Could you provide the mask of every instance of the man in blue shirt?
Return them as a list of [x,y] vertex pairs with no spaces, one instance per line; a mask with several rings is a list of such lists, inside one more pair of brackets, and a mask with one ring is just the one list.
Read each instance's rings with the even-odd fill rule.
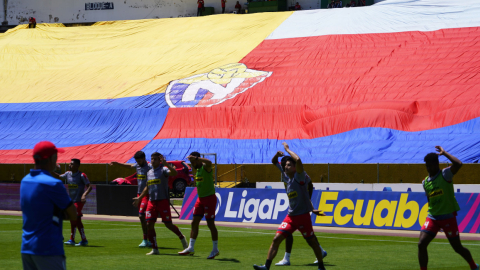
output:
[[51,176],[51,172],[55,169],[57,160],[57,153],[63,153],[64,149],[57,149],[53,143],[46,141],[36,144],[33,151],[35,166],[28,175],[23,178],[21,183],[20,194],[21,207],[23,215],[23,230],[21,250],[23,266],[25,270],[36,269],[66,269],[66,262],[64,254],[63,243],[62,226],[64,218],[75,220],[77,219],[75,208],[62,182]]

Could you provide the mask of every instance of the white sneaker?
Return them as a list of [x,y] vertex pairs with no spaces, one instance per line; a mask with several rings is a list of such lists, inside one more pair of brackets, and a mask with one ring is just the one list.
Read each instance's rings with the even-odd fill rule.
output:
[[178,254],[183,256],[188,255],[189,255],[193,256],[194,254],[195,253],[193,248],[187,247],[186,249],[180,252],[178,252]]
[[181,238],[181,242],[182,244],[184,249],[187,249],[189,245],[188,244],[185,237],[182,239]]
[[219,255],[219,251],[217,250],[212,250],[212,251],[208,257],[206,258],[209,259],[213,259],[217,256]]
[[159,255],[160,254],[158,249],[152,249],[152,251],[148,253],[145,254],[147,255]]
[[290,261],[283,259],[274,265],[278,266],[290,266]]

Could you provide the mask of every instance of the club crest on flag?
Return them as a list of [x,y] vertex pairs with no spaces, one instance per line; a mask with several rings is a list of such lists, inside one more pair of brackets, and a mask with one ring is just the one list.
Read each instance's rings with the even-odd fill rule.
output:
[[246,65],[241,63],[226,64],[209,72],[170,82],[167,88],[165,95],[166,101],[170,107],[208,107],[219,104],[240,94],[259,83],[272,74],[272,72],[268,72],[248,69]]

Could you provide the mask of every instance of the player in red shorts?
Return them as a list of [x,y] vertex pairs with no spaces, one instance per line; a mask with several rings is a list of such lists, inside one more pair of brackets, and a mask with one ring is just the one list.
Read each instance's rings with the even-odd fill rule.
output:
[[[110,165],[118,165],[129,168],[136,168],[137,180],[138,184],[137,197],[139,197],[142,192],[145,188],[147,184],[147,175],[148,171],[152,169],[152,166],[146,161],[146,157],[144,151],[137,151],[134,156],[136,163],[134,164],[127,164],[115,162],[111,162]],[[146,210],[148,204],[149,196],[150,195],[146,194],[139,203],[138,207],[139,209],[139,218],[141,223],[143,234],[143,240],[139,246],[141,248],[147,247],[151,247],[153,245],[148,241],[147,232],[147,223],[145,218]]]
[[146,217],[148,233],[148,237],[152,245],[152,251],[145,255],[159,255],[159,253],[156,239],[155,224],[159,214],[161,217],[163,222],[167,228],[178,236],[184,248],[188,246],[185,238],[177,226],[172,223],[171,213],[169,201],[168,178],[171,176],[176,176],[177,172],[171,165],[167,163],[164,157],[160,153],[156,152],[151,155],[151,161],[152,169],[147,172],[147,185],[140,195],[134,199],[134,205],[138,207],[143,197],[149,194],[149,199],[146,213]]
[[[277,254],[279,246],[283,240],[297,230],[300,231],[307,242],[313,250],[318,261],[318,270],[325,270],[323,262],[322,250],[314,233],[309,211],[321,216],[321,211],[315,211],[311,202],[308,190],[308,184],[309,178],[306,178],[302,162],[298,155],[289,149],[289,147],[285,142],[283,143],[285,150],[292,156],[287,159],[284,172],[278,161],[274,163],[282,173],[282,181],[288,185],[286,189],[289,200],[289,205],[288,214],[278,229],[268,252],[266,263],[262,266],[254,265],[254,269],[261,270],[269,270],[273,260]],[[276,156],[282,156],[278,152]]]
[[[284,257],[282,260],[275,264],[277,266],[289,266],[290,264],[290,256],[292,251],[293,245],[293,234],[292,236],[291,234],[286,236],[285,240],[285,244],[286,250]],[[274,157],[272,159],[272,164],[276,166],[277,167],[279,157],[283,156],[280,163],[282,170],[282,174],[285,170],[285,168],[287,159],[292,158],[288,156],[284,156],[284,154],[282,151],[278,151]],[[306,181],[307,185],[307,189],[309,193],[310,200],[313,194],[313,188],[314,190],[313,184],[309,176],[305,172],[305,177],[310,179]],[[324,259],[327,256],[327,252],[320,246],[322,250],[322,255]],[[287,184],[284,182],[285,189],[287,188]],[[318,264],[318,260],[317,259],[314,263],[314,264]],[[282,180],[283,182],[283,178],[282,176]],[[314,210],[314,212],[316,211],[318,210]]]
[[191,225],[192,225],[192,229],[190,237],[190,244],[186,249],[179,253],[179,255],[194,255],[194,245],[198,235],[200,221],[204,215],[211,233],[213,247],[211,252],[207,259],[213,259],[219,255],[218,244],[218,232],[215,225],[215,216],[217,200],[215,192],[214,181],[212,171],[212,162],[205,158],[201,158],[199,152],[192,152],[188,158],[193,166],[196,170],[195,180],[198,194],[198,198],[194,206],[193,219]]
[[[427,248],[429,244],[435,237],[439,230],[443,229],[453,249],[467,261],[471,269],[479,270],[479,265],[475,263],[469,250],[462,246],[459,235],[458,226],[456,218],[457,213],[460,209],[455,197],[453,182],[453,176],[458,172],[462,165],[461,161],[447,152],[440,146],[436,146],[437,153],[428,153],[424,159],[428,175],[422,183],[427,197],[429,206],[427,219],[421,229],[418,247],[418,257],[421,270],[427,270],[428,258]],[[452,163],[452,166],[444,169],[440,171],[438,155],[446,156]]]
[[[82,210],[86,201],[86,196],[91,192],[92,188],[88,179],[87,175],[79,170],[80,164],[81,163],[79,159],[71,159],[70,170],[61,175],[54,172],[54,174],[63,179],[67,182],[69,194],[76,208],[77,216],[77,220],[75,221],[70,220],[71,226],[71,236],[69,240],[64,244],[68,245],[83,246],[89,245],[85,235],[84,228],[81,218],[83,215]],[[77,245],[75,242],[75,237],[77,227],[82,239]]]

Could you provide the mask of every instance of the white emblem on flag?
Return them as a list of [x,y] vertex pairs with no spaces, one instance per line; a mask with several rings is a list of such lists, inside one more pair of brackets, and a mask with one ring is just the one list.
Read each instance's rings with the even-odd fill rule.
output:
[[223,102],[234,97],[261,82],[273,73],[269,72],[248,69],[246,65],[241,63],[234,63],[225,65],[206,73],[196,75],[182,79],[173,81],[168,86],[165,95],[166,101],[170,107],[209,107]]

